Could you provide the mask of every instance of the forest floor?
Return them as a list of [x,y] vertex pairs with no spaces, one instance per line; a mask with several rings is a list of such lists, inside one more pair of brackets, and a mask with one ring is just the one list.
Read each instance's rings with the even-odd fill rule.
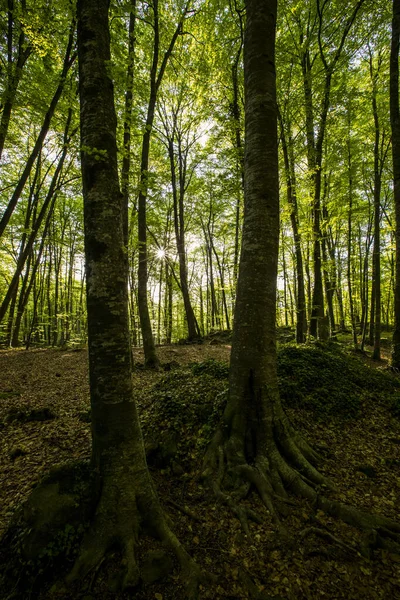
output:
[[[201,589],[200,598],[276,600],[359,599],[400,599],[400,556],[381,550],[375,551],[373,560],[366,559],[359,552],[361,534],[357,530],[314,509],[307,501],[295,499],[285,522],[291,538],[284,541],[279,537],[269,514],[254,492],[244,501],[262,517],[261,524],[252,524],[250,537],[244,534],[237,519],[202,486],[198,477],[205,449],[222,411],[227,387],[227,369],[230,347],[224,339],[220,344],[178,345],[157,348],[163,368],[157,372],[141,369],[142,353],[136,349],[134,381],[151,471],[164,508],[174,523],[174,531],[201,567],[216,576],[216,582]],[[396,519],[400,519],[400,377],[386,372],[384,360],[372,369],[369,361],[352,353],[343,344],[326,350],[313,346],[301,351],[289,344],[280,351],[280,374],[283,402],[292,422],[325,457],[322,470],[339,488],[335,498],[360,508]],[[43,475],[56,464],[89,458],[90,452],[90,427],[87,350],[34,349],[0,351],[0,537],[5,532],[17,510]],[[109,582],[118,566],[118,556],[114,556],[97,575],[90,590],[83,595],[67,595],[62,598],[162,600],[181,600],[184,596],[177,565],[162,580],[142,585],[133,595],[110,592]],[[44,584],[25,593],[24,599],[47,599],[53,596]],[[154,541],[142,536],[139,548],[140,558],[158,546]],[[312,533],[310,526],[331,533],[341,544]],[[64,567],[67,571],[73,562],[66,562]]]

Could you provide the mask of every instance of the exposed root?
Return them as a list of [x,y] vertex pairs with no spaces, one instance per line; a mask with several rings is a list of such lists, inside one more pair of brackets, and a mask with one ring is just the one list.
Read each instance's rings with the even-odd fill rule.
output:
[[380,548],[381,548],[395,554],[400,554],[400,537],[395,535],[395,539],[392,531],[379,529],[377,530],[373,529],[365,532],[361,540],[360,551],[363,556],[368,559],[371,559],[374,550]]
[[167,525],[165,519],[161,518],[157,524],[157,529],[160,540],[171,548],[179,561],[182,571],[182,579],[184,583],[187,597],[191,600],[198,598],[199,584],[205,584],[214,579],[208,574],[204,573],[193,559],[192,559],[178,539],[172,531]]
[[307,537],[313,535],[321,537],[326,540],[336,545],[340,548],[352,554],[356,554],[357,550],[351,546],[345,543],[325,529],[314,527],[308,527],[301,532],[299,536],[299,540],[303,541]]
[[[100,566],[112,549],[118,548],[122,554],[121,571],[118,587],[121,591],[131,590],[137,587],[140,582],[140,571],[136,553],[139,534],[140,529],[144,528],[164,544],[170,547],[176,556],[181,566],[183,580],[188,598],[193,599],[197,598],[200,583],[204,583],[209,579],[190,556],[170,528],[166,517],[163,512],[151,485],[139,493],[126,493],[127,485],[119,487],[114,484],[104,487],[92,524],[83,540],[80,552],[70,573],[66,578],[65,583],[69,586],[85,578],[90,573],[95,573],[94,578]],[[123,489],[125,494],[120,494]]]
[[169,500],[166,500],[167,504],[175,508],[183,514],[187,515],[188,516],[192,519],[198,522],[203,522],[203,519],[202,519],[197,515],[191,511],[191,510],[184,506],[182,506],[171,499],[167,499]]
[[[250,518],[259,523],[259,518],[246,508],[234,501],[235,490],[249,484],[256,490],[281,534],[286,532],[281,522],[281,516],[287,515],[288,493],[308,499],[314,507],[368,533],[363,542],[362,555],[369,555],[374,548],[384,548],[394,552],[400,552],[400,524],[388,518],[364,512],[323,495],[326,490],[335,491],[335,486],[314,467],[319,457],[294,431],[287,418],[279,413],[279,418],[275,419],[271,428],[273,432],[250,464],[247,460],[243,449],[245,445],[240,437],[231,432],[226,424],[217,431],[205,458],[203,476],[207,479],[211,479],[211,485],[217,498],[226,504],[238,518],[246,534],[250,534],[249,523]],[[324,537],[334,543],[354,552],[351,548],[324,530],[316,528],[307,528],[303,535],[317,534]]]

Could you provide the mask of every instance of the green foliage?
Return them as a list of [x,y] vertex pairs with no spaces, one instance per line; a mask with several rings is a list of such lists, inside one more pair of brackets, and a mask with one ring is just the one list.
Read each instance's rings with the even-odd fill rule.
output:
[[[206,372],[202,367],[205,363],[200,363],[197,367],[201,371],[194,374],[193,369],[174,371],[167,374],[153,387],[150,398],[151,404],[142,421],[146,445],[158,453],[155,462],[165,467],[172,459],[188,466],[190,461],[200,457],[201,452],[210,440],[221,416],[226,402],[227,381],[218,376],[216,377]],[[157,423],[157,431],[154,433],[154,423]]]
[[[364,401],[383,402],[391,407],[396,415],[400,416],[400,381],[390,372],[372,368],[364,364],[357,355],[345,351],[335,343],[301,346],[286,344],[278,352],[278,372],[280,393],[284,405],[291,408],[311,410],[316,418],[356,418],[360,412]],[[212,400],[216,390],[215,385],[227,385],[229,366],[212,358],[207,361],[191,364],[191,374],[187,372],[176,372],[165,378],[158,385],[157,394],[164,393],[163,417],[167,427],[168,417],[171,417],[171,425],[180,427],[183,417],[190,422],[194,415],[197,426],[202,419],[206,419],[204,427],[206,432],[210,423],[216,424],[215,411],[219,416],[223,408],[219,403],[215,406]],[[203,409],[197,405],[201,401],[202,393],[205,401]],[[225,392],[219,400],[226,400]],[[193,397],[193,406],[187,399]],[[182,410],[185,406],[185,418]]]
[[367,367],[355,355],[344,352],[334,344],[318,345],[300,347],[292,345],[287,345],[280,350],[278,356],[278,371],[281,397],[285,405],[295,408],[305,408],[314,412],[318,417],[325,418],[342,417],[347,418],[356,417],[362,408],[363,401],[370,400],[392,404],[395,400],[399,404],[400,381],[387,372]]
[[209,359],[205,361],[198,363],[194,363],[191,367],[192,373],[197,376],[198,375],[206,374],[211,376],[217,379],[224,379],[228,377],[229,373],[229,367],[227,363],[223,363],[214,359]]

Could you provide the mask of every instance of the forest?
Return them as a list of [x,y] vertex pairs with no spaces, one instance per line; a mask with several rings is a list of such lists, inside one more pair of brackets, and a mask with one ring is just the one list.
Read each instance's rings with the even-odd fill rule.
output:
[[6,600],[140,599],[249,598],[257,600],[400,598],[400,130],[399,85],[400,1],[366,0],[103,0],[1,0],[0,11],[0,598]]

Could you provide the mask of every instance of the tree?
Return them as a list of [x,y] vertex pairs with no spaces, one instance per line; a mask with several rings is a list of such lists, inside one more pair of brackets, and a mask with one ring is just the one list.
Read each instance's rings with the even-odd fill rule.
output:
[[82,543],[81,551],[67,580],[69,584],[84,576],[101,561],[110,547],[118,544],[125,558],[121,585],[123,589],[136,586],[139,580],[139,570],[134,553],[140,528],[146,525],[157,536],[172,547],[185,571],[185,577],[190,591],[196,589],[199,573],[198,569],[167,525],[148,471],[136,405],[133,395],[129,335],[128,302],[128,265],[124,242],[124,200],[119,187],[116,136],[116,115],[114,106],[113,87],[109,72],[110,46],[108,19],[109,0],[79,0],[77,5],[78,23],[78,42],[81,119],[81,156],[84,204],[90,384],[92,419],[92,467],[101,479],[102,485],[92,523]]
[[399,100],[399,57],[400,35],[400,2],[397,0],[393,0],[393,9],[392,32],[390,62],[390,114],[392,137],[393,174],[394,188],[395,218],[395,235],[396,247],[395,270],[395,327],[393,339],[392,365],[399,370],[400,366],[400,123]]
[[173,205],[173,218],[175,235],[179,264],[179,275],[180,287],[183,299],[188,330],[188,339],[192,341],[200,337],[200,332],[190,297],[189,290],[187,260],[187,252],[185,240],[186,229],[185,212],[185,197],[191,182],[196,165],[190,164],[189,159],[190,152],[197,140],[196,136],[193,130],[197,122],[192,114],[185,123],[184,112],[189,109],[189,102],[194,100],[190,98],[184,102],[183,95],[188,90],[183,89],[176,99],[171,98],[170,106],[163,105],[159,112],[164,131],[163,136],[170,162]]
[[31,172],[33,165],[39,154],[49,130],[52,119],[58,103],[63,92],[67,75],[76,58],[76,54],[72,50],[75,27],[75,23],[72,23],[62,69],[57,87],[43,121],[41,129],[29,158],[26,163],[25,167],[7,207],[2,215],[0,222],[0,238],[4,233],[4,231],[7,226]]
[[153,6],[154,20],[153,26],[154,32],[154,39],[152,63],[150,75],[150,94],[147,109],[146,120],[142,144],[140,170],[140,185],[138,197],[138,232],[139,252],[138,275],[138,304],[145,357],[145,363],[147,367],[157,367],[159,362],[156,353],[148,308],[147,289],[148,270],[147,265],[148,260],[147,251],[147,198],[148,188],[150,144],[158,93],[169,61],[178,38],[182,31],[183,23],[189,11],[190,0],[186,2],[178,18],[178,22],[169,42],[168,46],[162,56],[161,64],[159,66],[160,56],[160,25],[159,4],[158,0],[154,0]]
[[290,209],[290,217],[294,241],[296,262],[295,260],[297,292],[296,297],[296,311],[297,315],[296,328],[296,339],[297,343],[304,343],[306,338],[306,332],[307,326],[303,261],[301,242],[301,235],[299,231],[299,224],[296,181],[296,176],[294,166],[292,132],[291,134],[290,123],[288,125],[288,140],[287,142],[283,118],[278,109],[278,117],[280,125],[280,129],[285,175],[287,190],[287,198]]
[[241,520],[244,529],[248,532],[248,519],[256,516],[242,506],[235,503],[234,497],[246,495],[251,484],[255,486],[278,526],[282,528],[279,517],[280,508],[286,499],[288,490],[309,499],[324,511],[339,517],[351,524],[370,530],[380,528],[378,544],[384,545],[384,535],[400,538],[400,525],[385,518],[367,514],[320,495],[315,488],[322,484],[332,489],[332,485],[316,468],[319,457],[292,427],[281,406],[278,387],[275,332],[279,218],[277,116],[275,68],[275,36],[277,0],[246,0],[247,16],[244,45],[245,98],[245,123],[244,194],[245,206],[242,243],[231,355],[228,402],[219,428],[215,434],[206,455],[204,472],[205,478],[217,473],[212,485],[218,497],[229,505]]
[[[16,7],[13,0],[8,0],[7,5],[7,31],[6,35],[7,41],[7,65],[6,82],[1,103],[0,140],[0,160],[4,147],[5,141],[8,131],[13,106],[22,74],[22,70],[32,51],[32,44],[26,42],[25,32],[20,21],[16,16],[17,12]],[[21,3],[21,13],[26,12],[26,7],[24,3]]]

